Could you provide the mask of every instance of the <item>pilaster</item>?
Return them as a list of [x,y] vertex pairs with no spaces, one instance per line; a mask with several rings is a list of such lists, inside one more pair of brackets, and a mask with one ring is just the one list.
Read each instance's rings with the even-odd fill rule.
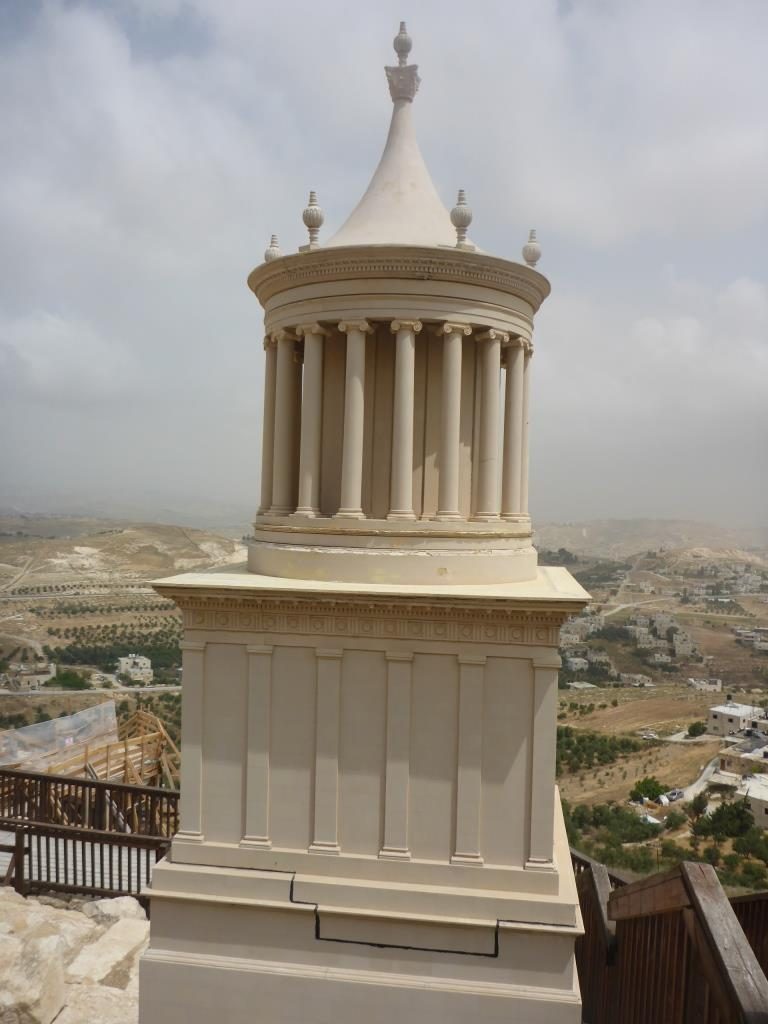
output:
[[203,729],[204,725],[203,705],[204,699],[205,669],[204,665],[206,642],[186,639],[179,644],[182,651],[182,674],[184,695],[182,729],[182,752],[180,778],[181,801],[180,828],[177,838],[187,841],[204,842],[202,815]]
[[552,870],[555,789],[553,784],[556,740],[557,678],[561,660],[554,651],[551,656],[537,658],[532,661],[533,675],[533,706],[530,733],[531,750],[530,779],[530,841],[526,868],[536,870]]
[[340,696],[343,649],[317,648],[316,653],[317,668],[316,699],[316,730],[313,832],[313,840],[309,848],[310,852],[339,854],[340,850],[338,842],[339,728]]
[[411,695],[413,654],[409,652],[388,651],[385,656],[387,660],[387,696],[386,749],[384,826],[384,844],[379,854],[381,858],[409,860],[411,855],[409,849],[408,832],[411,728]]
[[246,647],[248,658],[247,734],[248,741],[246,767],[245,794],[245,828],[241,845],[267,849],[271,847],[269,824],[270,753],[270,729],[273,645],[250,645]]
[[472,865],[480,867],[483,863],[480,847],[480,821],[482,794],[482,739],[483,679],[486,660],[484,656],[459,655],[459,697],[456,813],[454,853],[450,863]]

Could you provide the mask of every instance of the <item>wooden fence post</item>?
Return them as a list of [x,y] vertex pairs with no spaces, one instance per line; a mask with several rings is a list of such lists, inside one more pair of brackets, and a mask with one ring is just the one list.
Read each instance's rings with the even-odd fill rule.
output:
[[20,830],[15,832],[15,848],[13,856],[14,860],[14,878],[13,887],[19,894],[24,895],[24,875],[25,833]]

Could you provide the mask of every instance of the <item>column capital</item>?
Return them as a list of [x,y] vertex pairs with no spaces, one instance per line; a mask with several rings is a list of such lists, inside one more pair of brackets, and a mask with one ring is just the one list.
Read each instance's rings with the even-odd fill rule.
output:
[[297,341],[297,334],[292,329],[279,329],[270,334],[271,341],[276,344],[285,341]]
[[437,326],[436,333],[445,335],[462,334],[465,336],[470,336],[472,332],[472,328],[469,324],[449,322],[446,322]]
[[524,342],[523,346],[526,356],[531,357],[534,351],[534,347],[533,342],[529,340]]
[[201,652],[205,650],[207,641],[197,641],[186,639],[179,642],[179,646],[182,652],[188,651],[191,652]]
[[475,339],[479,342],[491,341],[490,342],[498,341],[503,344],[506,344],[509,340],[509,333],[496,329],[490,329],[477,335]]
[[390,330],[394,333],[404,329],[409,329],[418,334],[422,329],[422,322],[419,320],[393,320],[390,326]]
[[276,346],[277,343],[274,337],[270,335],[266,335],[263,339],[263,347],[265,351]]
[[344,652],[342,648],[316,648],[315,650],[316,658],[322,660],[342,660]]
[[502,364],[509,368],[512,358],[514,352],[520,350],[525,354],[527,343],[522,337],[516,336],[511,336],[507,342],[502,344]]
[[297,325],[295,331],[299,338],[305,337],[307,335],[313,335],[326,336],[330,333],[328,329],[316,322]]
[[373,328],[367,320],[363,319],[361,320],[357,320],[343,321],[339,323],[338,327],[341,332],[346,334],[355,330],[365,334],[371,333],[373,332]]

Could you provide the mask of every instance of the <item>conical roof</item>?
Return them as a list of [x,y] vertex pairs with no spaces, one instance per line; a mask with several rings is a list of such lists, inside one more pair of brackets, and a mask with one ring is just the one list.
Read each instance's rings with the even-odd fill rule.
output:
[[394,44],[399,60],[398,66],[385,68],[394,107],[390,127],[382,156],[366,192],[341,228],[323,247],[329,247],[376,244],[393,244],[455,247],[456,233],[452,225],[449,212],[441,201],[419,149],[412,116],[412,105],[420,82],[417,66],[405,63],[412,45],[402,22]]

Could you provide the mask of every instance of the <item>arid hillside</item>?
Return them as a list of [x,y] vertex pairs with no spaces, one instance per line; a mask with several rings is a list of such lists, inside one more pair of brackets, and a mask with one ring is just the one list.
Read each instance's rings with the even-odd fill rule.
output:
[[577,554],[619,559],[650,550],[670,550],[704,548],[727,552],[733,559],[754,560],[754,549],[768,550],[768,528],[727,528],[713,524],[681,520],[634,519],[617,520],[593,520],[571,523],[535,523],[535,543],[539,547],[554,551],[562,547]]
[[66,533],[66,521],[54,519],[33,522],[34,535],[16,520],[0,518],[0,590],[27,593],[29,588],[89,579],[106,583],[115,579],[142,580],[165,574],[198,568],[224,565],[244,560],[246,550],[241,542],[208,531],[154,524],[127,524],[103,521],[70,520],[70,531]]

